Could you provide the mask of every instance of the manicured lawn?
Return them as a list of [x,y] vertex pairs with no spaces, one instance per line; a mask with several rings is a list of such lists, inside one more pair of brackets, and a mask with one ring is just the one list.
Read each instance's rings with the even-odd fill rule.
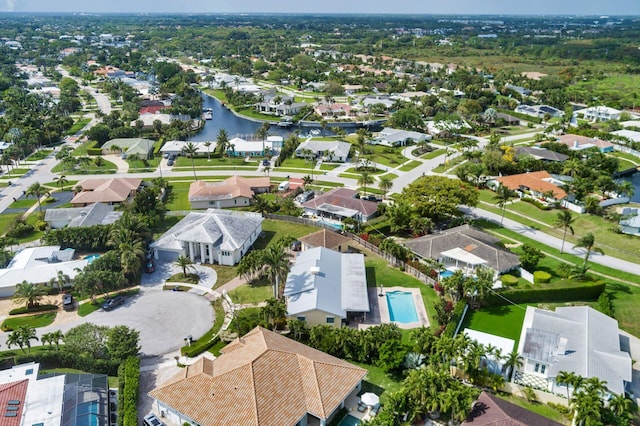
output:
[[454,168],[457,165],[464,161],[464,157],[463,156],[459,156],[452,159],[447,160],[446,163],[441,164],[435,168],[433,170],[434,173],[443,173],[450,169]]
[[103,160],[103,163],[100,167],[96,166],[93,162],[89,164],[82,164],[77,166],[72,169],[65,168],[62,162],[58,163],[53,167],[52,172],[57,173],[69,175],[78,174],[106,174],[115,173],[117,170],[117,166],[109,160]]
[[408,162],[400,167],[399,170],[402,171],[409,171],[414,169],[422,164],[422,162],[414,160]]
[[368,371],[364,381],[363,380],[361,393],[372,392],[380,396],[381,404],[385,403],[388,397],[388,395],[401,389],[403,378],[400,376],[387,374],[379,367],[367,364],[350,361],[349,362]]
[[620,171],[626,170],[637,167],[636,163],[623,158],[618,158],[618,165],[617,170]]
[[[357,177],[363,172],[360,171],[354,167],[347,169],[344,174],[351,174]],[[384,170],[378,169],[370,170],[372,169],[370,169],[366,171],[371,175],[375,175],[379,174],[384,173]]]
[[32,169],[28,168],[13,168],[15,169],[11,169],[8,173],[4,174],[2,178],[5,179],[9,179],[19,177],[27,173]]
[[126,160],[129,165],[129,172],[136,172],[151,171],[156,169],[161,161],[161,157],[156,157],[150,159],[146,161],[146,166],[144,160],[134,160],[128,159]]
[[89,146],[93,144],[93,141],[87,141],[83,142],[72,151],[72,156],[86,156],[87,154],[87,150]]
[[199,275],[195,273],[189,273],[189,269],[187,269],[187,274],[185,277],[182,272],[177,273],[170,277],[165,281],[169,282],[175,282],[193,284],[198,284],[199,280]]
[[232,266],[218,265],[211,265],[207,264],[204,266],[210,267],[216,271],[217,276],[217,280],[214,286],[214,289],[219,287],[227,283],[237,276],[236,267]]
[[266,301],[268,298],[273,297],[273,290],[268,281],[264,280],[255,284],[244,284],[233,290],[228,293],[234,303],[241,304],[247,304],[258,303]]
[[22,208],[29,208],[36,204],[37,200],[36,198],[28,198],[24,199],[21,199],[14,202],[9,205],[9,208],[17,208],[15,209]]
[[289,157],[282,160],[281,165],[283,167],[298,168],[309,169],[315,166],[316,162],[315,158],[312,162],[310,162],[303,158],[293,157]]
[[322,163],[320,166],[320,170],[328,171],[333,170],[338,167],[339,167],[339,164],[334,164]]
[[286,221],[266,219],[262,225],[262,234],[256,241],[253,246],[253,249],[263,249],[282,235],[291,236],[294,238],[298,238],[320,230],[320,228]]
[[367,279],[367,284],[370,288],[379,286],[388,287],[398,286],[412,288],[419,288],[421,293],[431,326],[436,326],[437,322],[435,313],[434,304],[438,302],[439,298],[433,288],[421,282],[415,278],[391,266],[383,259],[367,252],[365,259],[365,264]]
[[426,153],[421,156],[420,157],[424,159],[432,159],[445,154],[446,150],[447,149],[445,149],[440,148],[433,151]]
[[3,330],[7,331],[16,329],[21,326],[30,326],[36,328],[44,327],[49,325],[53,323],[56,317],[57,312],[49,312],[46,313],[35,315],[17,317],[9,318],[4,321],[0,327]]
[[640,164],[640,157],[637,157],[632,154],[616,151],[612,154],[608,154],[619,158],[620,159],[624,159],[631,162],[635,164]]
[[568,424],[568,419],[559,411],[547,404],[536,402],[528,402],[527,400],[508,394],[499,393],[497,396],[512,403],[550,419],[562,424]]
[[41,149],[31,154],[27,159],[27,160],[32,161],[36,161],[41,160],[45,158],[54,151],[51,149]]
[[68,135],[73,135],[78,132],[92,120],[89,118],[81,118],[65,133]]
[[191,182],[171,182],[168,187],[168,191],[166,207],[169,210],[177,211],[190,210],[191,208],[188,198],[189,189]]
[[492,334],[511,339],[515,341],[514,349],[517,348],[526,309],[526,305],[510,305],[486,307],[475,311],[470,309],[465,317],[461,330],[467,328]]
[[371,161],[385,165],[391,167],[395,167],[403,163],[407,160],[402,154],[403,147],[390,147],[379,145],[366,145],[366,152],[373,152],[367,156]]
[[[207,166],[258,166],[258,160],[252,160],[248,162],[242,157],[235,157],[215,158],[212,156],[210,160],[206,156],[199,156],[194,158],[193,161],[196,167],[196,172],[198,166],[204,167]],[[175,159],[175,167],[192,167],[191,158],[180,156]]]
[[398,178],[398,175],[393,173],[387,173],[381,176],[380,177],[380,178],[385,177],[387,177],[391,179],[392,180],[394,180]]
[[18,214],[0,214],[0,233],[5,234],[9,228],[9,225],[14,221],[16,217],[21,216]]

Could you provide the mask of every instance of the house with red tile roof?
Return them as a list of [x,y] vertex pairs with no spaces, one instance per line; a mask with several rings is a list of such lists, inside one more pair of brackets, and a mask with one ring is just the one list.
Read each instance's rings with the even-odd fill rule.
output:
[[522,197],[528,194],[535,198],[543,199],[547,199],[547,194],[553,194],[554,201],[559,201],[567,197],[567,192],[559,186],[561,182],[557,181],[546,171],[539,171],[500,177],[488,182],[488,186],[495,187],[501,185],[505,186],[514,191],[518,192]]
[[571,134],[566,134],[558,137],[557,142],[565,145],[569,147],[569,149],[576,151],[597,147],[601,152],[611,152],[615,149],[613,143],[596,138],[591,138],[586,136]]
[[81,181],[78,185],[82,190],[71,200],[71,204],[75,207],[80,207],[99,202],[107,204],[123,203],[135,195],[142,181],[140,178],[111,178],[109,179],[88,179]]
[[538,426],[560,426],[561,424],[512,403],[499,397],[483,391],[474,404],[471,412],[467,420],[461,425],[472,426],[529,426],[533,425]]
[[221,350],[221,355],[214,360],[201,358],[149,393],[154,400],[154,409],[172,424],[182,424],[186,422],[193,424],[224,426],[236,426],[269,425],[288,426],[312,424],[326,424],[344,407],[346,399],[359,391],[367,371],[352,364],[260,327],[256,327],[244,336],[233,341]]
[[271,185],[270,178],[266,177],[246,178],[238,176],[233,176],[221,182],[208,182],[200,180],[194,181],[190,186],[188,197],[192,209],[221,208],[247,206],[251,203],[252,197],[256,194],[268,192]]

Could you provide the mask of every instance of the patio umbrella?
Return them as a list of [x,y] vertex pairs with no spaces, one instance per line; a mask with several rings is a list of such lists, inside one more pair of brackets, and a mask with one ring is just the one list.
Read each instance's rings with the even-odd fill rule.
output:
[[374,407],[378,405],[379,405],[379,396],[373,393],[369,392],[362,394],[360,398],[362,402],[368,406]]

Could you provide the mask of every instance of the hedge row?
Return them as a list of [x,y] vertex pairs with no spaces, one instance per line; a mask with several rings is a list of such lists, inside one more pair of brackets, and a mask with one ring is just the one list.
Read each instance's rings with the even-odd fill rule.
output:
[[462,316],[466,305],[466,300],[459,300],[453,310],[451,319],[444,329],[443,335],[453,337],[458,324],[462,320]]
[[40,312],[47,311],[58,310],[58,305],[46,304],[42,305],[35,306],[30,308],[24,307],[13,309],[9,312],[9,315],[16,315],[28,313]]
[[138,425],[137,409],[137,405],[139,389],[140,373],[140,360],[136,357],[129,357],[123,362],[118,371],[119,381],[119,389],[122,397],[119,396],[119,403],[118,408],[119,412],[118,419],[118,424],[122,426]]
[[197,356],[206,351],[215,345],[219,340],[220,342],[220,337],[217,335],[212,338],[208,338],[202,342],[202,338],[195,342],[190,346],[183,346],[181,350],[181,354],[191,358]]
[[549,283],[551,279],[551,274],[545,271],[535,271],[533,275],[534,277],[534,283],[539,284],[545,283]]
[[159,142],[154,145],[153,153],[153,157],[157,157],[161,156],[161,154],[160,149],[163,147],[164,143],[164,138],[161,138]]
[[578,299],[583,300],[596,300],[605,289],[606,284],[602,282],[596,282],[594,283],[586,283],[580,286],[564,287],[557,287],[537,289],[517,289],[502,291],[497,294],[491,293],[485,297],[484,302],[487,305],[505,305],[510,301],[517,304],[533,302],[556,302],[573,301]]
[[84,371],[95,374],[105,374],[111,376],[116,375],[118,370],[119,362],[110,360],[86,357],[81,356],[62,350],[52,350],[50,351],[44,351],[21,355],[16,355],[14,359],[16,364],[21,364],[29,362],[37,362],[41,364],[43,368],[70,368]]
[[530,116],[526,114],[518,113],[514,111],[510,110],[502,109],[497,109],[498,112],[501,112],[520,119],[523,120],[539,124],[541,124],[543,120],[542,118]]
[[87,155],[92,156],[102,155],[103,153],[101,148],[97,146],[97,141],[91,141],[87,146]]

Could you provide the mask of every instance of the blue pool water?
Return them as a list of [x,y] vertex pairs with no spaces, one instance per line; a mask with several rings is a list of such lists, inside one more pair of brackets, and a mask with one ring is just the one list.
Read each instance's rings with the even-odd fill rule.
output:
[[77,405],[76,410],[77,418],[75,424],[79,426],[98,426],[99,422],[98,421],[99,410],[98,401],[88,401],[90,402],[81,403]]
[[418,322],[418,318],[413,298],[413,294],[409,292],[395,291],[391,292],[387,292],[386,296],[390,319],[392,321],[402,323],[404,324]]
[[90,264],[96,259],[100,258],[100,254],[91,254],[84,257],[84,259],[88,261],[89,265]]
[[357,426],[361,425],[361,421],[357,418],[348,414],[339,422],[338,426]]
[[449,270],[444,270],[446,271],[440,272],[440,277],[441,279],[449,277],[453,275],[454,274],[453,272]]
[[318,223],[324,224],[321,226],[329,227],[335,229],[339,231],[343,229],[342,225],[340,224],[333,223],[324,221],[322,220],[318,220]]

